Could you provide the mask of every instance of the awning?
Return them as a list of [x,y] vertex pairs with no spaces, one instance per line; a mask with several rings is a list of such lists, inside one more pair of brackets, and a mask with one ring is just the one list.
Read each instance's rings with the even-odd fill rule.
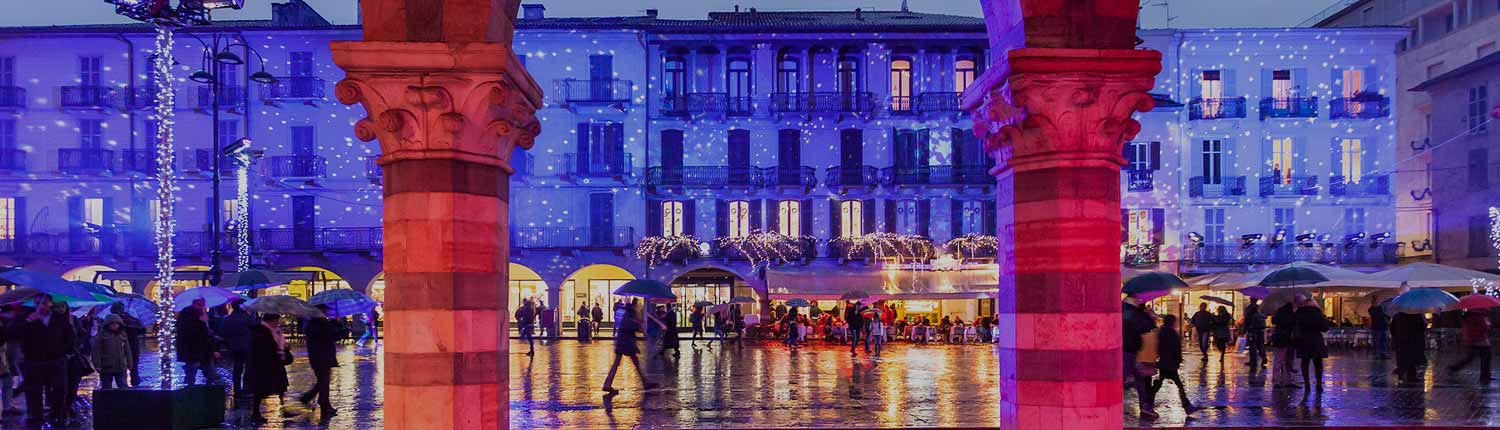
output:
[[885,270],[876,268],[784,269],[767,271],[767,286],[771,300],[784,300],[792,298],[802,298],[810,300],[836,300],[846,293],[852,291],[862,291],[877,299],[939,300],[944,299],[974,299],[994,297],[998,290],[998,265],[970,265],[961,270]]

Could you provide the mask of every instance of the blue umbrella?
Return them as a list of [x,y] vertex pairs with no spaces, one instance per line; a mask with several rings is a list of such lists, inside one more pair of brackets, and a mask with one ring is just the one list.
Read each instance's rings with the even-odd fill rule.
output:
[[1386,304],[1386,309],[1390,312],[1414,314],[1436,313],[1444,311],[1450,306],[1459,302],[1458,298],[1448,292],[1435,288],[1419,288],[1410,290],[1399,295]]
[[1175,275],[1163,272],[1149,272],[1134,277],[1127,281],[1122,288],[1123,293],[1134,296],[1153,295],[1159,297],[1160,293],[1174,289],[1185,289],[1189,286],[1181,279]]
[[228,290],[222,288],[207,286],[188,289],[177,295],[174,300],[174,311],[181,311],[191,305],[193,301],[200,299],[204,300],[206,304],[210,308],[226,304],[234,300],[244,300],[245,297]]
[[[125,313],[141,321],[143,325],[150,326],[156,323],[158,319],[157,313],[160,307],[154,302],[138,294],[122,293],[116,297],[117,303],[122,303],[124,308]],[[107,309],[100,314],[101,317],[110,313]]]
[[661,282],[647,279],[637,279],[626,283],[614,291],[614,295],[640,297],[648,299],[676,299],[676,295],[671,292],[671,288],[667,285]]
[[802,298],[793,298],[786,301],[785,305],[789,307],[809,307],[811,303],[807,300]]
[[1259,284],[1260,286],[1271,287],[1292,287],[1315,284],[1330,281],[1327,277],[1317,271],[1303,267],[1286,267],[1274,271],[1264,277]]
[[0,272],[0,280],[20,286],[33,288],[45,293],[68,298],[81,299],[85,300],[94,298],[90,290],[77,285],[58,276],[47,273],[18,268],[11,268]]
[[369,312],[379,305],[376,301],[362,293],[349,289],[331,289],[315,294],[308,302],[313,305],[324,305],[328,307],[333,318],[337,318]]

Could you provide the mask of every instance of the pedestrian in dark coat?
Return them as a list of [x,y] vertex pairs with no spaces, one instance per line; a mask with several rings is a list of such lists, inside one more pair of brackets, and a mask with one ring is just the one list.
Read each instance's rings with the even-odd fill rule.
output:
[[139,371],[140,355],[144,340],[145,327],[142,321],[126,312],[124,302],[116,302],[110,306],[110,314],[121,317],[126,336],[129,343],[131,355],[128,371],[130,386],[138,386],[142,380]]
[[1277,309],[1271,318],[1273,326],[1271,344],[1275,350],[1272,381],[1276,387],[1296,387],[1293,377],[1296,356],[1296,346],[1293,340],[1293,334],[1295,330],[1295,307],[1291,304],[1286,304]]
[[221,337],[227,345],[231,363],[231,380],[235,395],[238,396],[245,392],[243,379],[250,351],[250,331],[253,326],[259,324],[259,320],[241,308],[243,301],[237,299],[229,304],[230,312],[221,324]]
[[105,318],[103,330],[93,339],[92,358],[93,364],[99,375],[101,389],[128,388],[126,375],[131,366],[130,362],[132,355],[130,349],[129,340],[124,330],[124,324],[120,315],[112,314]]
[[642,330],[643,321],[634,309],[624,309],[623,312],[617,312],[617,326],[614,333],[614,345],[615,355],[613,363],[604,382],[603,390],[607,396],[617,394],[618,390],[613,387],[614,378],[624,357],[629,357],[646,389],[656,388],[656,384],[648,382],[639,362],[638,356],[640,351],[637,342],[637,333]]
[[55,427],[65,427],[69,423],[71,410],[67,391],[67,358],[73,349],[75,334],[68,314],[56,312],[50,294],[37,296],[37,309],[26,317],[22,333],[22,348],[24,360],[24,381],[27,409],[27,423],[41,424],[44,410],[50,409],[50,418]]
[[1199,349],[1202,356],[1202,360],[1206,362],[1209,358],[1209,353],[1210,341],[1213,330],[1214,318],[1213,314],[1209,312],[1207,303],[1200,303],[1198,311],[1193,314],[1190,320]]
[[1409,383],[1418,382],[1417,370],[1425,361],[1425,355],[1427,324],[1424,317],[1418,314],[1397,313],[1391,320],[1389,325],[1392,343],[1396,358],[1396,373],[1400,381]]
[[1233,338],[1232,327],[1234,322],[1232,316],[1225,306],[1219,306],[1212,322],[1212,335],[1215,348],[1220,352],[1219,361],[1222,365],[1226,353],[1230,343]]
[[1131,296],[1122,300],[1122,337],[1123,377],[1127,388],[1134,386],[1139,400],[1141,418],[1151,420],[1159,417],[1154,408],[1154,397],[1151,393],[1151,382],[1148,375],[1142,374],[1138,367],[1137,356],[1141,351],[1143,346],[1142,336],[1156,328],[1156,322],[1138,298]]
[[658,314],[658,318],[665,326],[662,331],[662,344],[656,356],[663,356],[666,350],[670,349],[674,351],[674,358],[680,357],[680,341],[678,331],[676,326],[677,316],[674,306],[668,306]]
[[[331,369],[338,366],[336,355],[336,346],[340,339],[341,332],[335,322],[328,317],[312,318],[307,325],[306,347],[309,365],[315,377],[315,385],[299,397],[299,402],[309,406],[314,397],[318,398],[318,403],[323,419],[334,417],[338,413],[331,404],[330,393]],[[318,305],[318,308],[327,314],[329,310],[328,305]]]
[[1260,306],[1258,299],[1251,297],[1245,309],[1244,324],[1244,330],[1248,349],[1249,361],[1248,365],[1254,370],[1262,369],[1267,365],[1265,352],[1266,342],[1265,336],[1266,324],[1266,316],[1261,313]]
[[245,376],[245,387],[254,397],[251,412],[251,422],[262,423],[266,421],[261,412],[262,399],[273,396],[284,396],[289,384],[285,366],[291,363],[291,355],[286,346],[286,342],[279,326],[280,314],[262,314],[260,324],[253,325],[250,330],[251,348]]
[[1297,354],[1301,359],[1301,370],[1305,391],[1315,388],[1309,385],[1311,380],[1310,365],[1316,373],[1317,391],[1323,391],[1324,368],[1323,360],[1328,354],[1323,334],[1329,330],[1328,319],[1318,307],[1310,300],[1304,300],[1295,312],[1295,328],[1294,337],[1296,345]]
[[1375,355],[1377,359],[1384,359],[1388,358],[1389,341],[1389,324],[1390,320],[1386,313],[1383,306],[1379,304],[1375,304],[1369,308],[1368,312],[1369,316],[1369,328],[1372,334],[1372,351]]
[[216,337],[209,328],[206,316],[203,312],[203,308],[196,304],[199,300],[179,313],[176,322],[177,334],[175,342],[179,362],[184,363],[185,384],[191,385],[196,383],[198,373],[202,371],[206,384],[219,384],[217,371],[213,363],[218,354]]
[[[845,304],[844,319],[847,325],[847,333],[850,343],[850,355],[853,356],[857,355],[856,349],[859,344],[864,326],[863,318],[859,311],[857,302],[851,302]],[[868,343],[866,340],[866,352],[868,352]]]
[[1154,397],[1167,380],[1174,383],[1178,389],[1180,401],[1186,413],[1191,413],[1197,409],[1191,403],[1186,394],[1186,388],[1181,379],[1179,372],[1183,359],[1182,338],[1177,329],[1177,317],[1173,315],[1164,315],[1162,319],[1162,323],[1157,335],[1158,339],[1157,343],[1158,353],[1157,366],[1158,376],[1152,385],[1151,394],[1154,403]]

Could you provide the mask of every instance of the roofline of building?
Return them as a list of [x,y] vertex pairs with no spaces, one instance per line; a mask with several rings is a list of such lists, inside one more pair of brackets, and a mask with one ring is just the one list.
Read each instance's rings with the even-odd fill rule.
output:
[[1308,27],[1329,28],[1324,26],[1329,24],[1333,21],[1342,17],[1361,7],[1374,1],[1375,0],[1359,0],[1333,13],[1311,25]]
[[1457,68],[1425,81],[1408,90],[1425,92],[1450,80],[1458,78],[1481,70],[1490,67],[1500,67],[1500,51],[1475,60]]

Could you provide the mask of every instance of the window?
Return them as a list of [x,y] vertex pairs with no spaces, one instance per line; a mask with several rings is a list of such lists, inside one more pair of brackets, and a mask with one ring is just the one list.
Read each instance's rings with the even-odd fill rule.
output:
[[680,201],[662,201],[662,236],[667,237],[685,235],[685,229],[684,220],[686,215],[684,202]]
[[222,208],[222,220],[221,228],[225,231],[232,231],[238,227],[235,223],[237,219],[238,209],[235,199],[224,199],[221,204]]
[[1223,144],[1222,140],[1214,139],[1202,140],[1201,152],[1202,160],[1202,173],[1204,184],[1216,185],[1222,184],[1221,171],[1221,166],[1223,155]]
[[79,62],[80,67],[79,71],[80,85],[88,87],[97,87],[101,85],[102,80],[101,75],[101,57],[80,57]]
[[1340,173],[1343,176],[1346,183],[1359,183],[1363,175],[1363,160],[1364,150],[1362,146],[1362,140],[1357,138],[1345,138],[1340,140],[1340,160],[1341,164]]
[[0,87],[10,87],[15,86],[15,57],[0,57]]
[[295,77],[307,77],[314,76],[313,69],[313,56],[312,52],[306,51],[295,51],[289,53],[289,75]]
[[[17,139],[16,128],[17,120],[12,118],[0,118],[0,151],[7,151],[17,149]],[[0,157],[8,157],[8,154],[0,153]]]
[[595,173],[617,173],[623,169],[623,124],[618,122],[596,121],[587,124],[587,148],[588,172]]
[[1468,234],[1468,252],[1470,257],[1484,257],[1490,255],[1491,245],[1489,238],[1490,228],[1488,216],[1483,215],[1469,217]]
[[95,119],[83,119],[79,121],[80,144],[80,148],[97,150],[102,148],[103,141],[102,132],[103,124],[101,120]]
[[1126,169],[1132,171],[1141,171],[1152,170],[1153,162],[1152,142],[1146,141],[1133,141],[1126,142],[1127,154],[1127,162]]
[[1488,185],[1488,162],[1487,149],[1471,149],[1467,158],[1468,166],[1468,187],[1469,191],[1483,191]]
[[751,110],[750,101],[752,88],[751,83],[750,60],[742,58],[734,58],[729,61],[726,79],[730,112],[747,112]]
[[[685,103],[678,100],[686,95],[687,88],[685,62],[682,57],[672,56],[665,60],[663,71],[664,75],[663,84],[663,90],[666,95],[672,102]],[[687,106],[674,106],[679,109],[685,108]]]
[[861,62],[858,57],[851,55],[840,55],[837,65],[837,75],[838,91],[845,96],[850,96],[861,91],[861,87],[859,80],[859,66]]
[[984,233],[983,229],[985,218],[984,205],[984,201],[974,200],[970,201],[964,201],[961,206],[962,212],[961,218],[962,222],[961,226],[955,228],[955,235],[964,234],[979,234]]
[[16,213],[17,206],[15,198],[0,198],[0,241],[14,241],[18,236],[16,219],[24,215]]
[[1276,183],[1281,184],[1290,184],[1293,174],[1293,166],[1295,166],[1295,149],[1293,140],[1289,137],[1275,138],[1272,141],[1272,147],[1271,158],[1268,163]]
[[[1354,98],[1365,90],[1366,82],[1365,70],[1362,68],[1346,68],[1341,71],[1342,92],[1341,96],[1344,98]],[[1356,103],[1350,106],[1351,111],[1357,110]]]
[[1206,243],[1218,244],[1225,242],[1225,210],[1221,208],[1206,208],[1204,211],[1204,239]]
[[[231,144],[237,139],[238,120],[220,120],[218,129],[217,148],[212,152],[219,153],[219,149],[225,148]],[[296,127],[307,130],[306,135],[310,137],[311,133],[312,127]],[[295,141],[298,137],[299,133],[294,131],[293,136]]]
[[776,79],[776,92],[785,93],[795,93],[799,92],[800,82],[799,64],[798,59],[794,57],[784,56],[778,63]]
[[80,220],[90,229],[104,228],[105,224],[104,198],[83,198],[83,212]]
[[[217,78],[223,87],[237,88],[239,81],[237,77],[238,75],[238,66],[233,64],[225,64],[221,63],[217,66],[218,70],[218,74]],[[221,95],[221,97],[230,97]]]
[[1470,134],[1481,134],[1487,131],[1488,100],[1487,93],[1487,86],[1480,85],[1469,89],[1468,94],[1468,122]]
[[1345,227],[1345,235],[1351,235],[1360,233],[1366,231],[1365,227],[1366,213],[1364,208],[1346,208],[1344,211],[1343,223]]
[[777,211],[778,221],[777,225],[778,233],[786,236],[795,237],[799,237],[802,235],[801,216],[801,202],[794,200],[784,200],[778,202]]
[[1278,232],[1285,232],[1286,237],[1293,237],[1297,235],[1295,224],[1295,208],[1275,208],[1274,213],[1272,237]]
[[918,224],[918,210],[916,201],[907,200],[905,201],[895,201],[896,207],[895,211],[896,219],[894,220],[896,233],[903,234],[915,234],[919,231]]
[[1203,101],[1201,106],[1203,118],[1219,118],[1222,108],[1222,101],[1224,90],[1221,71],[1215,70],[1208,70],[1202,72],[1200,77],[1201,97]]
[[851,238],[863,235],[863,202],[859,200],[845,200],[840,202],[840,214],[841,224],[839,238]]
[[1154,244],[1154,222],[1151,217],[1151,209],[1126,209],[1127,239],[1126,245],[1140,247]]
[[961,58],[955,61],[955,92],[962,92],[973,83],[976,78],[977,71],[975,61],[970,58]]
[[899,58],[892,61],[890,75],[891,87],[890,91],[891,101],[891,111],[896,112],[908,112],[912,110],[912,63],[910,59],[904,58]]
[[728,237],[735,238],[748,236],[750,233],[750,219],[752,215],[750,209],[750,202],[743,200],[729,201],[728,226],[729,226]]
[[1293,82],[1291,70],[1280,69],[1272,71],[1272,81],[1271,85],[1273,102],[1273,107],[1277,109],[1288,109],[1290,106],[1290,99],[1294,97],[1293,90]]

